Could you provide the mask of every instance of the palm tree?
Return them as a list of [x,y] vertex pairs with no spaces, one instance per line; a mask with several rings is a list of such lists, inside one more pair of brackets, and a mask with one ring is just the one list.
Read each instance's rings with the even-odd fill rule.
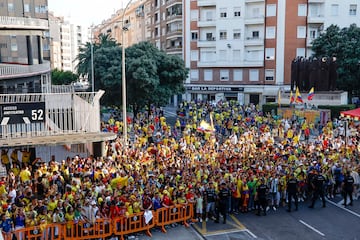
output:
[[[79,53],[77,57],[78,63],[76,67],[77,68],[77,72],[80,77],[83,77],[88,76],[88,79],[91,79],[91,75],[92,71],[91,66],[91,47],[93,47],[93,59],[95,64],[96,60],[96,51],[101,48],[105,48],[114,47],[120,45],[108,34],[104,34],[102,33],[98,35],[97,39],[93,45],[94,46],[91,46],[91,42],[87,42],[82,46],[79,49]],[[96,67],[94,64],[94,79],[96,80]]]

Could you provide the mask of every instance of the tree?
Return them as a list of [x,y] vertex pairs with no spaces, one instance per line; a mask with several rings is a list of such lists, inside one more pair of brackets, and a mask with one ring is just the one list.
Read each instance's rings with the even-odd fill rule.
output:
[[[126,49],[126,71],[127,103],[132,106],[135,112],[150,104],[162,105],[166,104],[169,98],[173,95],[184,92],[183,81],[187,78],[188,71],[185,67],[184,62],[179,57],[168,55],[164,52],[159,50],[149,42],[143,42],[134,45]],[[94,45],[94,70],[95,90],[102,89],[106,91],[101,101],[103,105],[118,105],[122,104],[122,66],[122,49],[116,42],[107,35],[99,35],[98,41]],[[83,76],[91,76],[91,43],[86,43],[80,50],[78,57],[79,61],[78,68],[78,73]]]
[[334,25],[329,26],[324,33],[321,34],[319,38],[315,39],[313,42],[312,50],[314,51],[314,56],[320,57],[325,56],[331,57],[335,56],[337,60],[338,70],[338,75],[337,88],[348,91],[349,97],[356,96],[360,96],[360,28],[355,25],[357,24],[353,24],[348,27],[340,29],[338,26]]
[[185,68],[184,61],[178,57],[173,55],[168,55],[164,52],[159,50],[152,44],[148,42],[141,42],[126,49],[126,69],[127,95],[128,103],[133,106],[135,116],[138,111],[144,107],[153,104],[160,106],[165,105],[171,96],[185,92],[183,83],[186,78],[189,70]]
[[52,69],[51,76],[52,84],[57,85],[67,85],[75,81],[77,81],[78,77],[78,75],[70,71],[66,71],[55,69],[53,71]]

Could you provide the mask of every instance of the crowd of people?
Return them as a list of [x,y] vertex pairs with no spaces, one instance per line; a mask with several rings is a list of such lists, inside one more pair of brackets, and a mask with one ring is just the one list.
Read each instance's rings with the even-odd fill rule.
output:
[[[282,119],[263,113],[256,105],[241,105],[234,101],[214,103],[193,101],[181,103],[178,110],[178,117],[173,126],[168,123],[162,110],[154,108],[138,114],[128,121],[129,142],[124,144],[122,136],[123,125],[119,119],[111,118],[101,126],[102,131],[115,131],[120,138],[106,143],[105,156],[83,158],[78,156],[71,156],[58,161],[51,159],[47,161],[29,161],[29,154],[22,154],[22,159],[18,159],[16,150],[9,156],[6,149],[2,149],[1,160],[8,173],[0,180],[1,222],[0,226],[5,233],[26,227],[54,223],[61,223],[81,221],[93,222],[98,218],[114,218],[144,211],[170,207],[175,204],[184,204],[193,203],[196,216],[199,221],[219,220],[222,215],[224,224],[228,213],[236,214],[253,212],[259,215],[266,214],[269,209],[273,211],[283,207],[289,211],[298,210],[298,202],[307,201],[312,208],[319,196],[323,199],[323,207],[325,207],[325,196],[330,199],[339,194],[350,195],[351,202],[343,202],[350,205],[358,198],[360,182],[359,173],[360,169],[359,156],[360,148],[359,127],[356,122],[350,121],[346,132],[340,120],[328,121],[324,124],[309,122],[303,118]],[[291,206],[294,200],[295,208]]]

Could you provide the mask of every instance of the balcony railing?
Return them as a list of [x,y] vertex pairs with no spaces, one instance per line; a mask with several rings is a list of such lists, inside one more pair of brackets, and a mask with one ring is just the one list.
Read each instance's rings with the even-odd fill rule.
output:
[[17,77],[22,77],[31,75],[35,75],[45,73],[50,71],[50,62],[46,61],[42,64],[30,65],[25,65],[5,64],[0,64],[0,79],[5,79]]
[[198,0],[198,6],[216,6],[216,0]]
[[19,29],[29,29],[44,30],[48,30],[49,28],[49,22],[46,20],[34,18],[13,17],[5,16],[0,16],[0,29],[14,29],[12,28]]
[[209,18],[207,19],[199,19],[198,23],[197,21],[197,26],[200,27],[215,27],[216,25],[216,19]]

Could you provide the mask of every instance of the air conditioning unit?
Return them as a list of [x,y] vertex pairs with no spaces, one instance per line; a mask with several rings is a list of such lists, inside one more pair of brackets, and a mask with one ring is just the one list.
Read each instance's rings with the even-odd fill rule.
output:
[[266,56],[266,60],[274,60],[276,58],[273,56]]

